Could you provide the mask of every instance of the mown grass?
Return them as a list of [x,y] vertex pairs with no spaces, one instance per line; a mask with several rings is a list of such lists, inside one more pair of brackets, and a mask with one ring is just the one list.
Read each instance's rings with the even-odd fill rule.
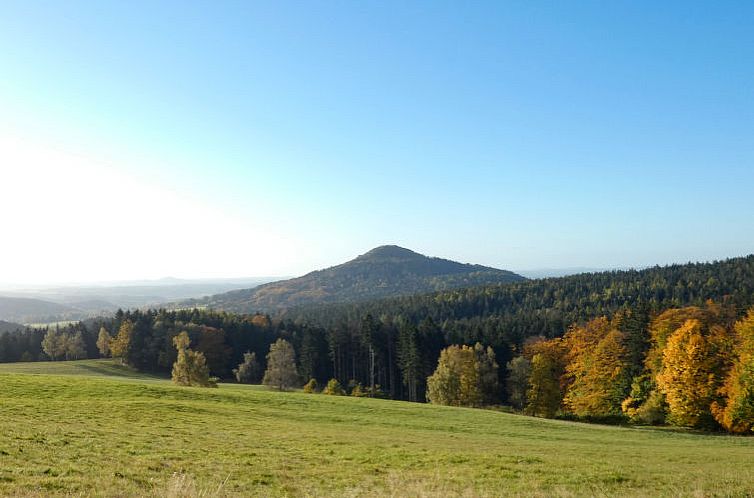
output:
[[221,385],[219,389],[178,388],[165,381],[139,375],[109,361],[0,365],[0,496],[64,495],[69,496],[547,496],[754,496],[754,438],[704,435],[658,430],[601,426],[538,419],[489,411],[432,406],[389,401],[274,392],[255,386]]

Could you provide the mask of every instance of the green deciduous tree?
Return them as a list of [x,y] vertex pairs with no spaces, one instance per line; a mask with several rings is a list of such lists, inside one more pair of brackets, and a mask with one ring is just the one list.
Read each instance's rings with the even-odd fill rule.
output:
[[458,406],[482,406],[487,399],[492,399],[497,386],[497,365],[491,348],[484,349],[478,342],[474,347],[453,345],[441,351],[436,370],[427,380],[427,398],[431,403]]
[[300,385],[299,378],[295,361],[295,352],[292,345],[287,341],[283,339],[279,339],[270,346],[270,350],[267,356],[267,369],[264,375],[263,384],[282,390],[287,390]]
[[66,335],[65,348],[65,356],[67,360],[74,360],[83,359],[87,357],[86,345],[81,330],[70,335]]
[[244,360],[233,372],[237,382],[249,384],[257,381],[259,377],[259,365],[256,357],[256,353],[247,351],[244,355]]
[[111,336],[107,330],[104,326],[100,328],[98,336],[96,343],[100,356],[104,358],[110,355],[110,348]]
[[46,333],[41,343],[42,350],[53,361],[60,359],[65,355],[66,345],[65,334],[61,334],[57,329],[50,328]]

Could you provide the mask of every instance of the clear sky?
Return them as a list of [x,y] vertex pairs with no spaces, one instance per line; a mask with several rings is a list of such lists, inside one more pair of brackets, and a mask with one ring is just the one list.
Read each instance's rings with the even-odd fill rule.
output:
[[754,251],[754,2],[530,2],[360,2],[5,1],[0,4],[0,282],[78,281],[133,278],[292,275],[341,262],[380,244],[395,243],[426,254],[516,270],[549,267],[622,267],[725,258]]

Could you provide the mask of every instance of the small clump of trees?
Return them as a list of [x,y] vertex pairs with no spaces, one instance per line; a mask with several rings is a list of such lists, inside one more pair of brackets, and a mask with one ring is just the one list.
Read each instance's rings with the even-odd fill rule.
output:
[[446,348],[441,351],[436,370],[427,380],[427,398],[431,403],[456,406],[476,407],[493,404],[498,396],[498,366],[493,348],[485,348],[479,343],[472,347],[465,345],[453,345]]
[[64,359],[67,360],[74,360],[86,358],[87,354],[86,345],[81,331],[70,333],[62,332],[56,328],[48,330],[41,342],[41,346],[44,353],[53,361]]
[[173,343],[177,350],[177,359],[173,365],[171,378],[175,384],[182,386],[217,387],[217,379],[210,376],[209,369],[207,365],[206,359],[203,353],[189,349],[190,341],[188,334],[184,331],[173,338]]

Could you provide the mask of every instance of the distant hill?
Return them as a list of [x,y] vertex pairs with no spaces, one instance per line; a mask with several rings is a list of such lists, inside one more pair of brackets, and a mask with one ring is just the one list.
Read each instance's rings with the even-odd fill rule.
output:
[[0,320],[0,333],[9,332],[13,332],[24,328],[24,326],[20,324]]
[[81,310],[74,307],[39,299],[29,298],[0,296],[0,320],[5,320],[22,323],[52,320],[77,319],[81,317]]
[[512,272],[478,265],[465,264],[440,258],[428,257],[398,246],[387,245],[376,248],[346,263],[326,269],[315,271],[298,278],[265,284],[252,289],[239,290],[216,295],[205,299],[188,301],[186,305],[205,305],[211,308],[243,313],[261,311],[272,311],[307,305],[333,303],[348,303],[380,298],[415,294],[490,284],[499,284],[523,281],[525,278]]

